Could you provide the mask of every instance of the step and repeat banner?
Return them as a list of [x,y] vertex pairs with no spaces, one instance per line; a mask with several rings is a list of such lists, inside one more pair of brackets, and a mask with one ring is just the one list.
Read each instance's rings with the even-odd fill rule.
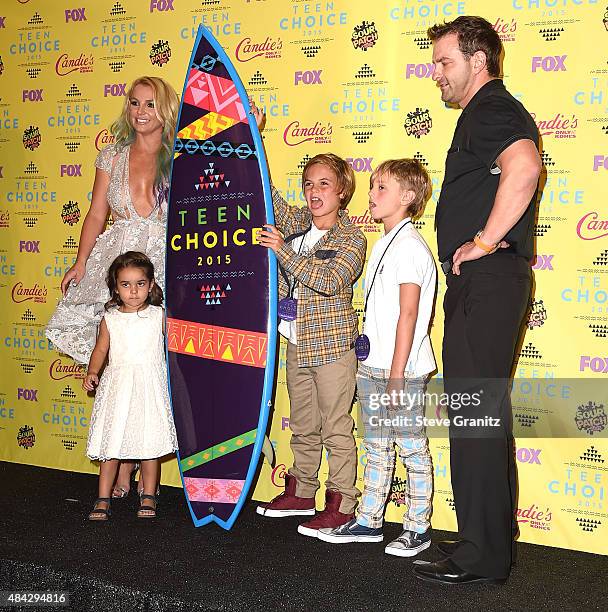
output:
[[[266,113],[265,142],[274,183],[291,204],[301,205],[300,173],[309,157],[330,150],[349,160],[357,175],[357,191],[348,209],[352,219],[366,233],[370,249],[382,229],[371,220],[366,204],[370,172],[382,159],[413,156],[424,164],[433,180],[433,196],[417,226],[436,253],[433,219],[447,152],[459,111],[446,108],[432,79],[431,44],[425,33],[428,26],[466,14],[482,15],[493,24],[505,44],[504,79],[510,91],[526,105],[542,133],[544,173],[536,227],[535,289],[525,336],[518,357],[513,398],[520,486],[517,514],[523,541],[608,554],[608,350],[608,215],[605,196],[608,173],[608,68],[603,50],[608,43],[608,7],[605,0],[382,0],[375,2],[344,0],[67,0],[51,3],[40,0],[5,0],[0,8],[0,341],[0,460],[93,473],[99,468],[84,455],[92,400],[81,387],[83,369],[53,348],[43,331],[60,295],[59,282],[75,259],[81,227],[90,202],[96,153],[113,140],[108,128],[119,113],[129,81],[144,74],[164,77],[180,92],[198,25],[207,26],[225,47],[251,96]],[[289,405],[285,382],[285,343],[278,352],[278,382],[270,437],[276,449],[277,465],[263,464],[253,497],[268,500],[283,489],[285,472],[292,460],[289,444]],[[449,446],[445,430],[432,431],[431,444],[435,470],[434,528],[456,529],[449,475]],[[386,512],[387,520],[401,521],[406,474],[398,467]],[[441,352],[444,277],[440,274],[432,340],[438,360]],[[163,464],[163,483],[179,485],[178,468],[174,459]],[[362,309],[364,291],[362,279],[355,286],[356,307]],[[440,420],[446,414],[440,405],[431,411]],[[360,453],[359,486],[366,457]]]

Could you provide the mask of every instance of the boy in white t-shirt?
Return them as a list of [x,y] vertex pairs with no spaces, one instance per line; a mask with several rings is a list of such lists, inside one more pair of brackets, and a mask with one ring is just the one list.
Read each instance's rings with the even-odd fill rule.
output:
[[430,182],[427,172],[416,159],[399,159],[384,162],[372,173],[368,207],[374,220],[383,222],[385,233],[374,245],[368,262],[365,285],[366,295],[363,332],[369,341],[369,353],[360,364],[357,375],[357,387],[365,431],[363,445],[367,458],[364,476],[364,492],[355,518],[337,528],[319,530],[318,538],[333,543],[382,541],[383,516],[395,465],[395,444],[407,471],[403,533],[385,548],[385,553],[406,557],[413,556],[431,545],[430,520],[433,485],[432,463],[422,419],[424,415],[424,393],[426,378],[436,367],[428,332],[436,291],[436,265],[427,244],[411,222],[423,212],[428,195]]

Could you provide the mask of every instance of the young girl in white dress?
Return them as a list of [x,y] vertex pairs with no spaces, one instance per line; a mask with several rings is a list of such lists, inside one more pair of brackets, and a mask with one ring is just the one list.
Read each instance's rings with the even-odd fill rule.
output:
[[[141,462],[144,487],[137,516],[141,518],[154,518],[156,514],[156,485],[159,474],[159,458],[177,450],[177,439],[169,401],[164,344],[163,292],[154,280],[154,266],[144,253],[129,251],[117,257],[109,268],[107,282],[111,297],[105,306],[105,313],[100,323],[99,332],[83,385],[89,391],[97,390],[91,418],[86,454],[91,459],[100,461],[98,496],[88,520],[108,520],[110,513],[110,495],[120,460],[138,458]],[[109,359],[100,381],[99,375],[109,353]]]

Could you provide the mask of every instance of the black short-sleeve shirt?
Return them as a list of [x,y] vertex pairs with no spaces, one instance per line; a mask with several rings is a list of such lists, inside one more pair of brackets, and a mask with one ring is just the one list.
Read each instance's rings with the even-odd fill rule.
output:
[[[484,227],[492,209],[500,178],[500,170],[496,165],[496,158],[509,146],[520,139],[531,139],[538,148],[539,138],[538,130],[532,118],[520,102],[509,93],[500,79],[494,79],[482,86],[461,113],[447,157],[444,177],[436,214],[436,218],[439,258],[441,262],[451,259],[455,250],[464,243],[472,240],[476,233]],[[504,238],[511,246],[511,252],[531,260],[533,254],[533,226],[535,217],[536,192],[524,215]]]

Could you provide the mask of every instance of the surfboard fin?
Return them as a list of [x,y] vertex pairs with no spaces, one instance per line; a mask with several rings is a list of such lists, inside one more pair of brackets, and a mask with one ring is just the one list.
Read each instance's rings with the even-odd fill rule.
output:
[[271,442],[267,436],[264,436],[262,451],[268,462],[271,467],[273,467],[275,463],[275,457],[274,448]]

